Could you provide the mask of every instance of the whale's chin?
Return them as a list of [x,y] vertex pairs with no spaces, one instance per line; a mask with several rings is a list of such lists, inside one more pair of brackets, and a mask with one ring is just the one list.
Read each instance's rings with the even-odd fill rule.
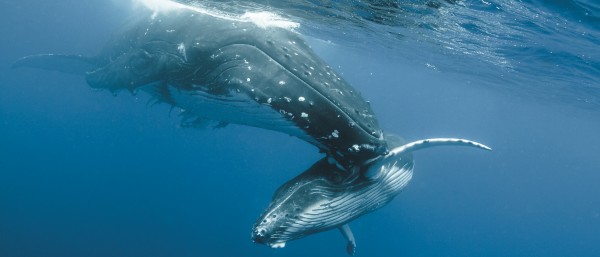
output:
[[268,245],[272,248],[284,248],[286,244],[286,242],[279,242],[270,244]]

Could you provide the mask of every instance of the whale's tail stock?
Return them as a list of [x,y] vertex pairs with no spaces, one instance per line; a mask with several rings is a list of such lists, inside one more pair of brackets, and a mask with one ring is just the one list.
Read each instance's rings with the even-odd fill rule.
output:
[[161,75],[162,68],[174,63],[178,64],[179,58],[174,61],[170,58],[163,58],[170,56],[163,54],[151,54],[144,50],[138,49],[124,53],[109,61],[105,58],[84,56],[80,55],[46,54],[33,55],[20,58],[12,65],[12,68],[19,68],[24,67],[55,71],[82,76],[90,87],[100,89],[106,89],[114,93],[121,90],[126,89],[132,92],[137,88],[148,84],[156,80],[158,75]]
[[38,55],[32,55],[23,57],[19,59],[12,64],[11,68],[20,68],[24,67],[48,70],[83,76],[101,66],[100,61],[96,58],[79,55],[46,54],[40,54]]

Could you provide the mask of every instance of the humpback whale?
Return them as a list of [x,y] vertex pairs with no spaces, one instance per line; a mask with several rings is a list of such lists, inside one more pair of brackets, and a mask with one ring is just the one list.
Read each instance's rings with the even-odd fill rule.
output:
[[338,228],[344,237],[348,241],[346,249],[349,255],[353,255],[356,247],[356,242],[348,224],[351,221],[382,207],[388,203],[406,187],[412,178],[414,164],[412,152],[424,148],[443,145],[450,145],[469,146],[487,150],[492,150],[483,144],[463,139],[447,138],[437,138],[421,140],[401,145],[401,140],[394,136],[387,136],[389,146],[396,146],[386,155],[370,163],[363,165],[357,177],[329,163],[326,158],[320,160],[303,173],[285,183],[277,189],[270,204],[256,222],[253,227],[251,236],[253,241],[260,244],[265,244],[274,248],[284,247],[288,241],[298,239],[305,236],[331,229]]
[[148,92],[159,101],[181,108],[189,121],[211,120],[224,124],[230,123],[247,125],[286,133],[315,145],[340,167],[347,170],[385,154],[388,149],[381,130],[368,102],[318,56],[293,28],[282,26],[272,26],[262,20],[252,19],[257,14],[247,14],[242,17],[212,15],[189,6],[174,3],[174,8],[157,12],[146,12],[123,27],[96,57],[49,54],[24,57],[15,62],[13,67],[30,67],[53,70],[84,76],[89,86],[115,93],[123,90]]
[[288,241],[337,227],[348,242],[347,251],[353,254],[356,244],[348,223],[387,204],[405,187],[412,177],[412,151],[429,146],[451,144],[475,146],[486,149],[483,145],[463,139],[431,139],[405,144],[390,150],[387,143],[394,141],[385,138],[367,101],[317,55],[294,29],[254,19],[262,14],[250,13],[241,17],[211,14],[186,5],[175,5],[168,10],[143,13],[120,30],[97,56],[46,54],[23,57],[14,63],[13,68],[29,67],[53,70],[83,76],[90,87],[116,93],[125,90],[133,92],[140,90],[147,92],[159,101],[184,109],[184,118],[193,124],[205,120],[246,125],[277,131],[297,137],[314,145],[327,155],[305,172],[281,186],[276,192],[271,203],[253,227],[252,238],[255,242],[281,248]]

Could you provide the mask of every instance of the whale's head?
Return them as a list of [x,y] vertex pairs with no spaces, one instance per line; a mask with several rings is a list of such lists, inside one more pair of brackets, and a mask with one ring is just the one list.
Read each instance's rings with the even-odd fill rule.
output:
[[287,212],[283,212],[280,210],[276,211],[273,211],[260,217],[260,218],[254,226],[251,235],[253,242],[260,244],[264,244],[269,246],[273,248],[281,248],[285,246],[286,242],[293,239],[286,231],[286,218],[281,218],[281,215],[292,215]]
[[330,164],[326,159],[322,159],[300,175],[282,185],[275,193],[269,206],[257,220],[253,227],[251,236],[255,243],[264,244],[274,248],[284,247],[287,241],[296,239],[337,226],[336,219],[327,219],[318,215],[323,210],[327,209],[326,205],[331,198],[339,192],[344,191],[344,180],[347,176],[347,172],[339,169],[335,164]]
[[[270,204],[253,226],[252,237],[254,242],[277,248],[285,246],[286,242],[319,232],[340,227],[361,216],[371,212],[383,206],[393,199],[411,180],[413,171],[413,164],[412,154],[406,153],[379,157],[376,161],[362,166],[355,174],[342,169],[325,158],[317,162],[306,171],[282,185],[275,193]],[[392,145],[400,145],[388,137],[388,142],[392,140]]]
[[[252,237],[254,242],[267,245],[276,248],[283,247],[287,241],[298,239],[308,235],[339,227],[359,217],[383,206],[390,201],[405,187],[412,177],[412,170],[413,164],[411,156],[397,156],[393,158],[387,158],[364,167],[356,174],[352,174],[323,159],[317,162],[305,172],[282,185],[276,192],[270,204],[253,226]],[[378,172],[371,179],[365,175],[374,169]]]

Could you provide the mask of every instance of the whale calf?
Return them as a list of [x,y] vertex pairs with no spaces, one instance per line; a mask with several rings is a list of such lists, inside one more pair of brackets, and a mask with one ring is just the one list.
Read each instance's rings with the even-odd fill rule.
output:
[[16,61],[12,67],[30,67],[53,70],[85,76],[87,83],[93,88],[106,89],[115,93],[123,90],[136,91],[141,89],[153,95],[158,101],[167,103],[185,110],[184,115],[192,125],[206,120],[247,125],[286,133],[304,140],[316,146],[345,170],[387,153],[388,149],[381,130],[370,106],[353,88],[319,57],[292,28],[272,25],[254,17],[265,13],[243,15],[248,18],[210,14],[192,7],[179,4],[170,9],[157,12],[145,12],[122,28],[98,55],[93,57],[51,54],[28,56]]
[[265,244],[274,248],[284,247],[288,241],[331,229],[338,228],[348,242],[347,249],[348,254],[353,255],[356,247],[354,237],[348,225],[351,221],[382,207],[388,203],[406,187],[412,178],[414,163],[412,156],[413,151],[424,148],[443,145],[450,145],[469,146],[487,150],[492,150],[483,144],[463,139],[447,138],[438,138],[415,141],[407,144],[400,144],[401,140],[393,136],[388,136],[389,146],[396,146],[386,155],[374,161],[363,166],[357,176],[340,169],[335,165],[330,164],[325,158],[317,162],[303,173],[287,182],[277,189],[270,204],[257,220],[252,229],[252,241],[261,244]]

